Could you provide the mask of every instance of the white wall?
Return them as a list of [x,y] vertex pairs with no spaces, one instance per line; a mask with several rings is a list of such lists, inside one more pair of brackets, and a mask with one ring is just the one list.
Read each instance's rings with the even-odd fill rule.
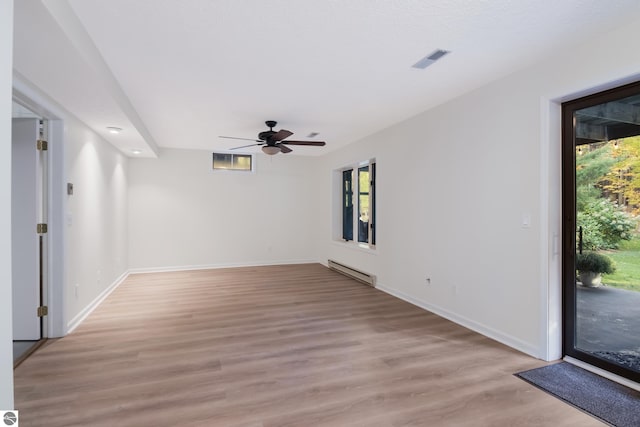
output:
[[[557,105],[553,100],[626,80],[640,69],[640,56],[631,54],[625,46],[640,36],[640,24],[636,22],[548,60],[536,66],[500,80],[364,139],[323,159],[324,210],[323,214],[321,260],[332,258],[377,275],[379,284],[388,291],[459,322],[528,353],[543,358],[559,358],[559,278],[559,255],[553,253],[553,237],[560,234],[559,126]],[[358,160],[366,160],[374,156],[378,161],[377,177],[377,250],[372,253],[354,250],[331,239],[331,220],[335,195],[331,193],[331,171]],[[532,218],[530,228],[523,228],[522,222],[524,216]],[[547,308],[548,299],[554,301],[555,307]]]
[[0,138],[1,142],[0,147],[0,200],[5,201],[4,207],[0,210],[0,409],[13,409],[13,371],[11,285],[11,207],[6,201],[11,200],[11,108],[12,62],[13,16],[13,0],[0,1]]
[[66,196],[65,219],[65,298],[64,302],[67,327],[74,328],[99,299],[124,277],[127,270],[128,245],[127,214],[128,210],[127,189],[128,184],[127,177],[128,159],[71,115],[64,118],[64,133],[65,169],[67,182],[74,183],[74,195]]
[[149,270],[307,262],[317,260],[313,236],[318,218],[316,159],[300,156],[284,155],[268,156],[261,154],[254,156],[256,173],[229,171],[211,171],[212,155],[210,151],[163,149],[157,159],[131,159],[129,184],[130,230],[129,263],[132,270]]

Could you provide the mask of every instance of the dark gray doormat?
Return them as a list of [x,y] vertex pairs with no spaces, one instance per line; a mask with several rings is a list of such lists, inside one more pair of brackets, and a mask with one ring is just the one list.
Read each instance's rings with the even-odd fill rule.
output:
[[610,425],[618,427],[640,427],[640,392],[621,385],[566,362],[554,364],[514,374],[535,386],[578,408]]

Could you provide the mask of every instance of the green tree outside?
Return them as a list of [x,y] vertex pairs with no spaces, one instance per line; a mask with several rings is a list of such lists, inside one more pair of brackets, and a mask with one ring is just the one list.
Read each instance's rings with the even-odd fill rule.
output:
[[604,281],[607,285],[630,290],[640,291],[640,235],[638,231],[638,215],[640,215],[640,135],[613,141],[583,145],[576,148],[576,190],[577,226],[582,228],[582,238],[583,250],[605,253],[617,263],[618,269],[615,273],[604,275]]

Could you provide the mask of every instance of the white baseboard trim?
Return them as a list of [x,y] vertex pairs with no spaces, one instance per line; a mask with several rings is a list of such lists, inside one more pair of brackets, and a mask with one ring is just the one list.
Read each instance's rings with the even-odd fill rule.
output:
[[503,333],[494,329],[440,307],[415,298],[397,289],[377,283],[376,288],[384,292],[401,299],[412,304],[474,331],[531,356],[540,359],[540,350],[536,347],[519,339]]
[[67,329],[66,334],[70,334],[105,300],[120,284],[124,282],[129,275],[129,271],[126,271],[101,293],[77,315],[67,323]]
[[620,384],[640,392],[640,383],[637,383],[628,379],[602,369],[584,362],[569,356],[566,356],[562,359],[567,362],[603,377]]
[[227,268],[250,267],[299,264],[318,263],[318,260],[292,260],[245,262],[237,263],[213,264],[176,266],[162,267],[136,268],[129,269],[129,274],[155,273],[166,272],[172,272],[196,270],[216,269]]

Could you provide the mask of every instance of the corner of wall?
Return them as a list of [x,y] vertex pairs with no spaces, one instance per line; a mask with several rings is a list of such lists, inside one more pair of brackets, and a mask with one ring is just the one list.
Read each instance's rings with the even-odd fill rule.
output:
[[[12,298],[11,273],[11,203],[5,203],[5,207],[0,212],[0,268],[0,409],[14,409],[13,391]],[[6,201],[11,199],[11,134],[11,122],[12,112],[11,108],[12,74],[13,8],[13,0],[0,1],[0,140],[7,142],[0,145],[0,199]]]

